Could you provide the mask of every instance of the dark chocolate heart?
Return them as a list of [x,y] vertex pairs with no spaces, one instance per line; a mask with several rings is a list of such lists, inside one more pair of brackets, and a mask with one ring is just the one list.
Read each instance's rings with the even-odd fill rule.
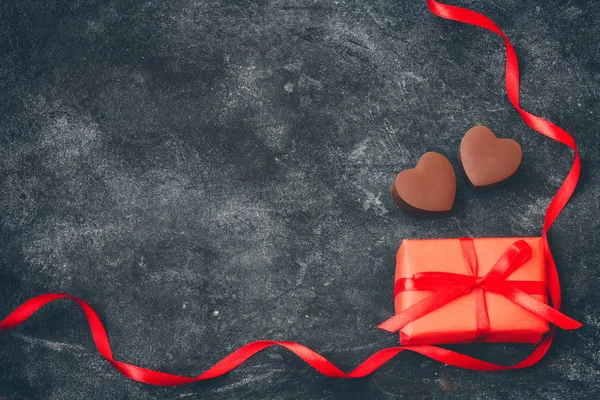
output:
[[522,151],[520,146],[515,140],[497,138],[495,134],[487,127],[483,126],[475,126],[468,131],[464,136],[461,143],[459,151],[459,158],[464,172],[470,184],[475,188],[480,188],[491,187],[501,183],[507,180],[515,174],[522,161]]
[[400,209],[412,215],[432,217],[440,216],[450,211],[453,205],[456,193],[456,178],[454,170],[448,159],[439,153],[426,152],[419,160],[415,168],[402,171],[397,176],[391,186],[391,195],[394,202]]

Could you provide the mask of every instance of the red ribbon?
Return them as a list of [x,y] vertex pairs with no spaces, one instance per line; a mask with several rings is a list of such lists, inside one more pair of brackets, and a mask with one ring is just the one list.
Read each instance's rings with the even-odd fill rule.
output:
[[[370,374],[399,353],[406,350],[415,352],[443,363],[463,368],[485,371],[494,371],[524,368],[536,364],[546,353],[556,332],[554,326],[536,349],[526,358],[520,362],[509,366],[497,365],[442,348],[434,346],[407,346],[386,348],[374,354],[349,373],[345,373],[319,354],[302,345],[291,342],[259,341],[248,344],[237,350],[197,377],[186,377],[152,370],[119,361],[113,358],[106,332],[98,316],[88,303],[78,298],[64,294],[44,294],[31,299],[20,306],[0,322],[0,330],[7,330],[16,327],[43,306],[55,300],[65,298],[73,300],[82,308],[87,318],[96,345],[100,354],[110,362],[124,375],[139,382],[158,385],[180,385],[217,377],[226,373],[237,367],[258,352],[275,345],[281,346],[294,353],[308,364],[324,375],[334,378],[359,378]],[[428,7],[432,13],[443,18],[478,26],[494,32],[503,38],[506,50],[506,88],[509,99],[526,124],[538,132],[571,148],[575,152],[574,162],[565,180],[551,201],[546,213],[542,233],[545,246],[545,257],[547,261],[548,288],[552,302],[556,312],[560,309],[561,302],[560,289],[557,270],[547,241],[547,232],[566,204],[573,193],[580,175],[580,159],[575,142],[569,133],[556,125],[522,109],[519,102],[519,76],[517,56],[508,39],[492,20],[483,15],[467,9],[440,3],[434,0],[428,0]],[[521,301],[526,298],[520,292],[514,292],[514,298]],[[513,293],[506,293],[510,298]]]
[[501,295],[522,307],[564,329],[573,329],[580,328],[581,324],[535,298],[530,294],[546,294],[545,286],[541,282],[511,281],[506,279],[515,271],[527,263],[531,256],[531,247],[523,240],[517,240],[507,249],[486,275],[482,277],[478,277],[478,258],[472,238],[461,238],[460,243],[464,261],[470,269],[471,275],[442,272],[424,272],[415,274],[412,278],[405,278],[397,280],[395,286],[395,296],[404,291],[433,291],[434,293],[402,311],[379,325],[378,328],[394,333],[412,322],[449,302],[474,290],[476,291],[476,342],[484,342],[490,331],[490,323],[485,298],[485,291],[493,292]]

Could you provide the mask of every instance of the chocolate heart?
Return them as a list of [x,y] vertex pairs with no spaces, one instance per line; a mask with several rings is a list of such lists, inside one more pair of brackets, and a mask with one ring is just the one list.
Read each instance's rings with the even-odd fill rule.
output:
[[419,160],[415,168],[402,171],[397,176],[391,186],[390,192],[394,203],[402,210],[410,214],[418,216],[435,217],[440,216],[450,211],[453,205],[456,193],[456,178],[453,167],[447,158],[439,153],[426,152]]
[[475,126],[468,131],[464,136],[461,143],[459,151],[459,158],[464,172],[470,184],[475,188],[485,188],[497,185],[507,180],[515,174],[522,161],[522,151],[520,146],[515,140],[509,139],[499,139],[488,127],[482,126]]

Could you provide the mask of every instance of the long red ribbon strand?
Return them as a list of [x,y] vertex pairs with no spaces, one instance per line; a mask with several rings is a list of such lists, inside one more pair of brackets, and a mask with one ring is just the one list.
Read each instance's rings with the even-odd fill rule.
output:
[[[429,345],[392,347],[378,351],[349,373],[345,373],[318,353],[298,343],[273,341],[258,341],[247,344],[226,357],[197,377],[186,377],[148,369],[116,360],[113,356],[106,331],[99,317],[89,304],[81,299],[65,294],[44,294],[31,299],[20,306],[0,322],[0,330],[7,330],[15,328],[43,306],[58,299],[72,299],[82,308],[88,321],[94,341],[100,354],[124,375],[134,380],[149,384],[167,386],[181,385],[217,377],[230,372],[258,352],[275,345],[283,347],[295,354],[323,375],[334,378],[360,378],[370,374],[398,354],[406,350],[418,353],[440,362],[462,368],[484,371],[497,371],[524,368],[536,364],[546,353],[556,332],[554,326],[536,349],[525,359],[515,364],[508,366],[497,365],[439,347]],[[519,76],[517,56],[508,39],[492,20],[481,14],[467,9],[440,3],[434,0],[428,0],[428,7],[432,13],[443,18],[478,26],[496,33],[503,38],[506,50],[506,88],[509,100],[522,117],[526,124],[538,132],[571,148],[575,154],[574,161],[568,175],[551,201],[545,216],[542,236],[544,240],[547,265],[549,294],[554,307],[559,311],[561,303],[560,288],[556,266],[548,245],[547,232],[570,198],[574,191],[580,175],[580,159],[575,142],[571,135],[556,125],[522,109],[519,100]],[[517,292],[506,295],[519,296]]]

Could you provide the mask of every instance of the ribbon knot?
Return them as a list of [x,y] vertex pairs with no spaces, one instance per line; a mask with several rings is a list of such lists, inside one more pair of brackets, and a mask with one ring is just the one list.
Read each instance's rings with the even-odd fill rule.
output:
[[491,330],[485,295],[486,291],[497,293],[550,322],[564,329],[576,329],[581,324],[532,296],[533,294],[546,295],[548,290],[543,282],[527,281],[512,281],[506,280],[512,273],[524,265],[531,258],[532,250],[528,243],[523,240],[518,240],[511,244],[485,276],[478,276],[478,260],[473,238],[460,238],[460,244],[463,258],[471,274],[463,274],[444,272],[422,272],[414,274],[412,278],[401,278],[396,281],[394,298],[403,291],[432,291],[431,295],[412,305],[379,325],[378,328],[391,332],[397,331],[410,323],[457,298],[475,291],[476,301],[475,308],[476,328],[474,341],[479,342],[485,341]]

